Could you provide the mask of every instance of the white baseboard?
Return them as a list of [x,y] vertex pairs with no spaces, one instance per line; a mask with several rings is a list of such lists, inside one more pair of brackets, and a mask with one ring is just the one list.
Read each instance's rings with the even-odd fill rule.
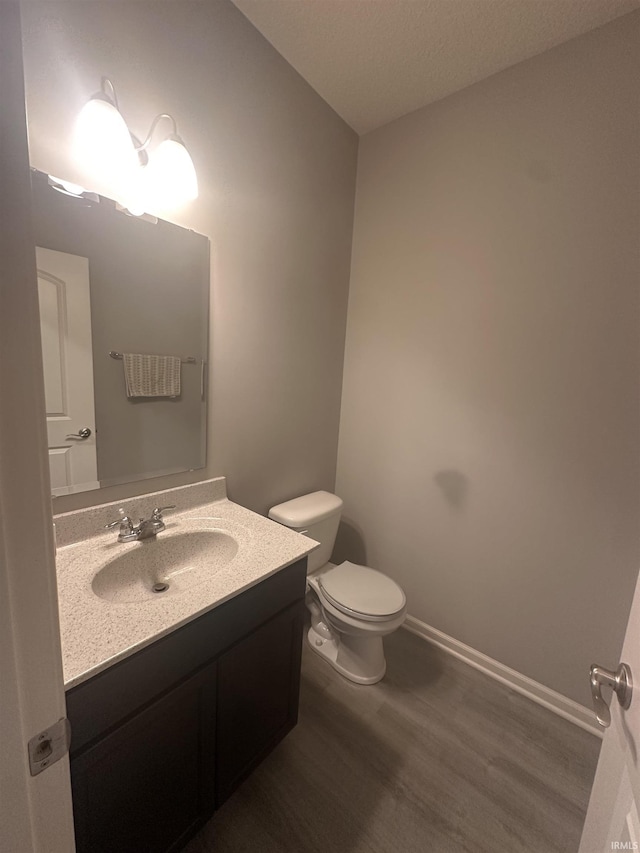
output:
[[407,616],[402,627],[509,687],[585,730],[602,738],[603,731],[596,721],[592,710],[576,702],[520,673],[411,616]]

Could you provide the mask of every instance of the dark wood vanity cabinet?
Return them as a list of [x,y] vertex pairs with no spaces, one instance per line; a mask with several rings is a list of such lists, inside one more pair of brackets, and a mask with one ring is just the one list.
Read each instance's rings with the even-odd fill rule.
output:
[[73,732],[70,755],[77,853],[176,853],[297,722],[306,565],[303,559],[67,692],[67,711]]
[[239,784],[296,723],[297,715],[303,615],[299,605],[294,605],[272,619],[222,655],[218,662],[218,692],[216,806],[221,805]]
[[214,805],[216,685],[215,663],[168,692],[105,735],[92,746],[72,758],[71,769],[77,851],[103,853],[177,850],[201,824],[201,816],[212,813]]

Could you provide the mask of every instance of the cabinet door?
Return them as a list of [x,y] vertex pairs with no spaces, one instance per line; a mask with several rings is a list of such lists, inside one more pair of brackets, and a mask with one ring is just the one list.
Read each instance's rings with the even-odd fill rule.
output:
[[221,805],[237,786],[297,722],[303,618],[303,601],[288,608],[239,642],[218,659],[218,721],[216,755],[216,806]]
[[123,724],[72,760],[71,767],[77,851],[83,853],[164,853],[179,849],[189,835],[211,815],[214,805],[214,770],[216,671],[213,663],[144,708]]

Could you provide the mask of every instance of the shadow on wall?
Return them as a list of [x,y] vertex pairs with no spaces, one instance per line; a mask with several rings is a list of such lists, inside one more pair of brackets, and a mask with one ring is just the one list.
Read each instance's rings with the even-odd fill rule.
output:
[[340,522],[333,553],[331,558],[331,562],[338,564],[346,560],[362,565],[367,565],[366,549],[361,528],[351,521],[343,517]]
[[468,497],[469,483],[468,478],[463,474],[455,470],[442,470],[435,474],[434,479],[447,503],[454,509],[460,509],[464,508]]

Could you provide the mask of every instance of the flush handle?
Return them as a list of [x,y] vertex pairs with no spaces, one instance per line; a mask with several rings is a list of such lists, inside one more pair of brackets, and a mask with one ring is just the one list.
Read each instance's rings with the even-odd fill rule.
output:
[[633,687],[631,670],[627,664],[621,663],[615,672],[610,671],[596,664],[592,665],[590,671],[590,681],[593,704],[598,723],[604,728],[610,727],[611,717],[610,709],[602,696],[601,690],[603,686],[610,687],[624,710],[628,709],[631,703]]

